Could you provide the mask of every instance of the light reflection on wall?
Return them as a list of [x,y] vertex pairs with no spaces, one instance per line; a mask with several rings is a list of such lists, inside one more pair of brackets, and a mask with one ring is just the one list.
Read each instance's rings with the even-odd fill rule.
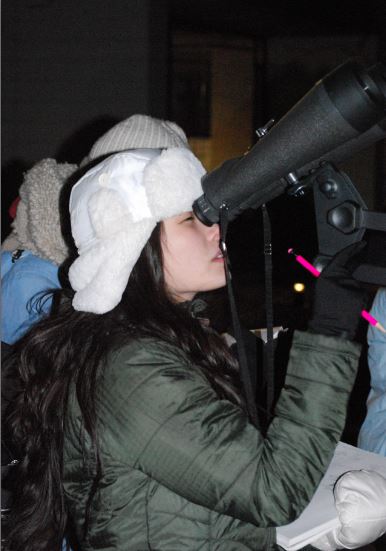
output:
[[[200,36],[188,33],[177,33],[173,39],[172,119],[181,125],[187,133],[190,145],[207,170],[211,170],[227,159],[243,155],[254,142],[253,127],[256,98],[255,80],[256,44],[251,40],[210,35]],[[202,96],[202,89],[208,96]],[[188,72],[194,73],[191,79]]]

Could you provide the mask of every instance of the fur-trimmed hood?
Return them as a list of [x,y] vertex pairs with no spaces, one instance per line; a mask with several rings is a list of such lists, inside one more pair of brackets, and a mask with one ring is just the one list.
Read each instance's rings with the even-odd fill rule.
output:
[[13,232],[19,243],[21,248],[29,250],[38,256],[59,265],[64,261],[68,254],[68,250],[61,231],[59,204],[60,193],[64,183],[78,168],[76,164],[58,163],[53,159],[48,158],[40,161],[25,173],[24,181],[19,190],[20,200],[15,218],[12,224]]

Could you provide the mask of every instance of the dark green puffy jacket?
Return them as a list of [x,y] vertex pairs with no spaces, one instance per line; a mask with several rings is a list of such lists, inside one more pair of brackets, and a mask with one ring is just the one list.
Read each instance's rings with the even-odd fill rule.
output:
[[358,345],[335,338],[298,332],[294,337],[285,385],[277,405],[274,418],[265,439],[248,421],[244,412],[228,401],[219,399],[200,370],[179,349],[152,339],[145,339],[131,343],[112,355],[105,374],[98,401],[98,426],[103,464],[103,476],[92,504],[88,536],[82,540],[82,528],[95,466],[89,440],[84,436],[77,399],[71,395],[66,426],[64,454],[64,488],[70,511],[76,526],[82,550],[157,551],[245,551],[275,548],[275,526],[286,524],[298,516],[309,501],[329,462],[344,425],[348,396],[353,384],[359,353]]

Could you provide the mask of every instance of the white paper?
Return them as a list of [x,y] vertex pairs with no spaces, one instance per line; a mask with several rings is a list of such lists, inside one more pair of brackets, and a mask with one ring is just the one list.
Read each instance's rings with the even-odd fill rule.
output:
[[[254,329],[250,330],[254,335],[261,339],[265,343],[267,343],[268,338],[267,333],[267,328],[261,328],[257,329]],[[273,327],[273,339],[279,338],[278,337],[279,333],[281,332],[285,332],[289,329],[285,329],[281,326],[275,326],[277,327]]]
[[339,522],[333,496],[333,487],[338,477],[347,471],[364,469],[377,472],[386,478],[386,458],[378,454],[369,452],[344,443],[339,442],[335,450],[334,456],[311,501],[298,519],[291,523],[277,528],[277,543],[288,551],[296,551],[338,526]]

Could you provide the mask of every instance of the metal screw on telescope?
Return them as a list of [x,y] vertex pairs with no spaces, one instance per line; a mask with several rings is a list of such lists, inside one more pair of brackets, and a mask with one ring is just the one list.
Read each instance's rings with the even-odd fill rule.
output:
[[260,139],[265,135],[267,134],[274,124],[275,123],[275,119],[270,119],[266,124],[266,125],[259,128],[255,131],[258,138],[259,139]]
[[305,195],[306,191],[308,191],[308,183],[304,181],[302,183],[299,179],[296,172],[294,171],[289,173],[288,173],[285,179],[290,185],[287,189],[287,194],[291,196],[297,197],[301,197]]

